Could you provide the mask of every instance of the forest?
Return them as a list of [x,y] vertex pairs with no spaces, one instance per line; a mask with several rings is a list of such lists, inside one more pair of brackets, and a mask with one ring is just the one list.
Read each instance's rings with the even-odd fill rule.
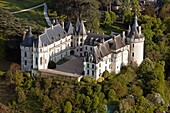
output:
[[[45,27],[27,19],[18,17],[10,14],[7,10],[0,8],[0,62],[0,112],[5,113],[84,113],[115,113],[119,112],[154,113],[170,112],[170,11],[170,0],[163,0],[161,7],[158,12],[154,12],[154,8],[151,4],[146,6],[145,11],[141,12],[138,0],[134,0],[129,3],[123,0],[119,0],[127,7],[122,8],[121,16],[117,19],[116,13],[110,10],[110,4],[112,0],[60,0],[57,2],[54,0],[48,0],[47,3],[50,10],[57,15],[50,17],[63,21],[63,20],[67,21],[69,19],[74,22],[75,18],[79,17],[87,21],[85,24],[87,29],[93,32],[96,32],[109,34],[113,29],[120,33],[128,28],[129,24],[132,24],[134,15],[138,14],[138,22],[142,27],[142,32],[145,37],[145,41],[144,60],[138,68],[136,64],[123,67],[120,74],[109,73],[107,70],[103,73],[102,77],[97,81],[89,77],[85,77],[79,82],[75,80],[65,79],[61,77],[55,77],[33,76],[29,73],[22,73],[20,65],[20,58],[19,53],[12,57],[9,50],[15,51],[15,49],[19,51],[19,45],[17,45],[18,48],[14,48],[14,44],[10,42],[15,39],[19,40],[17,44],[21,42],[22,40],[23,31],[30,26],[32,27],[35,34],[37,29],[43,32],[43,27]],[[127,8],[132,6],[132,9]],[[9,66],[6,66],[8,62]],[[5,66],[8,68],[4,69]]]

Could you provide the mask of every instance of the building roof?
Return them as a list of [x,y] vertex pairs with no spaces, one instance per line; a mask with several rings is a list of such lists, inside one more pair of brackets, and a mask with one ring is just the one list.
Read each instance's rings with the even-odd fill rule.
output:
[[21,44],[22,46],[29,47],[33,47],[33,43],[35,40],[35,38],[32,33],[31,27],[29,27],[28,31],[27,31],[25,35],[24,33],[23,42]]
[[115,0],[113,3],[114,6],[121,6],[122,4],[119,0]]
[[71,21],[69,20],[67,23],[66,27],[65,28],[66,33],[67,31],[67,34],[73,34],[74,28],[72,25]]
[[[89,35],[88,33],[87,39],[85,43],[85,45],[88,45],[93,46],[93,52],[92,52],[87,55],[86,56],[85,60],[89,62],[89,59],[93,59],[93,61],[91,62],[97,63],[104,57],[108,55],[113,51],[111,50],[117,50],[127,45],[125,43],[122,39],[123,37],[121,35],[113,36],[113,37],[111,36],[98,34],[90,33]],[[104,42],[102,42],[102,39],[104,39]],[[91,42],[92,40],[93,42],[93,43]],[[98,41],[97,42],[97,43],[94,42]],[[89,57],[94,57],[92,58]],[[97,39],[99,40],[96,40]]]
[[67,33],[66,32],[61,26],[62,25],[58,24],[56,25],[51,27],[45,30],[45,32],[38,37],[38,39],[35,44],[36,48],[38,45],[38,47],[50,45],[49,44],[55,43],[54,42],[66,37]]
[[102,34],[88,33],[87,36],[86,41],[85,39],[84,45],[86,45],[95,46],[97,41],[99,43],[102,42],[103,38],[104,40],[105,41],[111,39],[111,36]]

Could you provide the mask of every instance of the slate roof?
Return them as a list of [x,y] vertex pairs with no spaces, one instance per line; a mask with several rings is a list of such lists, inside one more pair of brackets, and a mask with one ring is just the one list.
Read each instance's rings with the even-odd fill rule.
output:
[[36,47],[40,47],[49,45],[53,43],[54,43],[54,42],[66,37],[67,34],[65,30],[64,31],[60,24],[58,24],[56,25],[51,27],[45,30],[45,33],[41,34],[38,38],[38,39],[35,44]]
[[[89,43],[91,47],[92,45],[94,48],[92,53],[94,58],[93,57],[93,62],[96,63],[97,63],[104,57],[108,55],[113,51],[111,50],[116,50],[121,48],[127,45],[125,43],[122,39],[122,36],[120,35],[113,37],[112,36],[97,34],[92,33],[88,34],[88,36],[85,45],[89,45]],[[99,39],[97,44],[95,43],[93,43],[89,42],[90,38],[94,39],[91,41],[96,41],[96,39]],[[88,57],[90,57],[90,55],[85,56],[87,57],[86,59],[88,62]],[[104,36],[104,42],[101,42],[101,38],[102,40]]]
[[113,3],[114,6],[121,6],[122,4],[119,0],[115,0]]
[[73,34],[74,28],[72,25],[71,21],[69,20],[67,23],[66,27],[65,28],[66,33],[67,31],[67,34]]
[[110,42],[111,48],[112,50],[116,50],[121,48],[125,46],[126,45],[124,41],[123,43],[122,37],[120,35],[116,37],[113,37],[115,38],[111,41]]
[[31,28],[31,26],[26,33],[25,35],[26,36],[22,38],[24,38],[23,41],[21,44],[22,46],[29,47],[33,47],[33,43],[35,40],[35,38],[32,33]]
[[89,33],[88,32],[87,37],[84,43],[86,45],[95,46],[95,42],[102,42],[102,41],[104,37],[104,41],[111,39],[112,37],[108,35],[98,34],[93,33]]

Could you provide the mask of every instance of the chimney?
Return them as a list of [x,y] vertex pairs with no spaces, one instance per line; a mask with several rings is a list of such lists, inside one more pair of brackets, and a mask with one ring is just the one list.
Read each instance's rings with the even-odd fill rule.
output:
[[125,42],[125,37],[126,39],[125,32],[126,31],[123,31],[122,34],[122,41]]
[[55,19],[53,19],[53,25],[57,24],[56,23]]
[[23,37],[23,41],[25,39],[26,35],[26,31],[24,31]]
[[51,26],[52,31],[54,28],[53,23]]
[[64,21],[61,21],[61,25],[64,30]]
[[141,26],[138,27],[139,31],[139,35],[141,35]]
[[104,32],[102,38],[102,43],[104,43]]

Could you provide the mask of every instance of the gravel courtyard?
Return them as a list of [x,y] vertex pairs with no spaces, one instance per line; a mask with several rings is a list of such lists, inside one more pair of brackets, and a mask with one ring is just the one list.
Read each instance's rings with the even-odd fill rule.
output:
[[63,64],[59,65],[57,65],[55,70],[60,71],[71,73],[76,74],[82,75],[83,71],[83,57],[74,57],[70,56],[73,58],[69,58],[71,59]]

